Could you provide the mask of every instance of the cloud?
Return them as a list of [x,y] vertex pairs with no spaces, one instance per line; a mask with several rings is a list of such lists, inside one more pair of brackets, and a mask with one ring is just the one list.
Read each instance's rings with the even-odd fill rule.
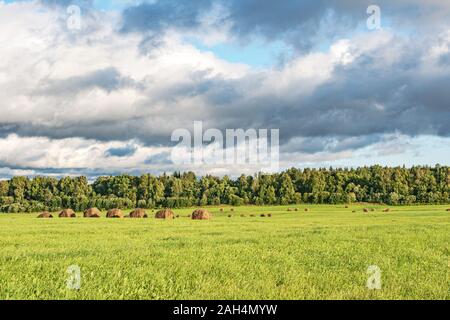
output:
[[170,153],[168,152],[163,152],[149,157],[143,162],[146,164],[173,164],[173,163],[170,158]]
[[[213,7],[220,8],[220,12],[210,25],[217,28],[224,25],[229,26],[228,31],[231,37],[241,43],[245,43],[259,37],[269,41],[282,40],[300,50],[309,50],[322,41],[333,41],[346,36],[356,28],[365,27],[368,16],[367,8],[375,3],[370,0],[354,0],[336,1],[320,0],[316,1],[300,0],[287,0],[280,2],[262,2],[258,0],[234,0],[224,1],[203,0],[190,3],[180,0],[142,2],[126,9],[123,14],[122,32],[148,32],[159,34],[171,30],[193,31],[197,29],[204,29],[203,19]],[[396,1],[381,0],[376,3],[380,8],[382,20],[387,27],[409,29],[409,32],[429,32],[436,29],[442,30],[442,23],[450,13],[450,5],[443,1],[404,0]]]
[[108,174],[119,174],[123,172],[138,174],[145,172],[161,173],[170,169],[169,163],[151,163],[145,161],[153,157],[157,158],[162,154],[169,154],[169,147],[147,147],[132,141],[125,142],[113,141],[104,142],[95,140],[87,140],[79,138],[53,139],[42,137],[21,137],[15,134],[11,134],[4,138],[0,139],[0,148],[2,152],[0,156],[0,168],[7,168],[11,170],[18,170],[27,171],[31,175],[46,174],[58,176],[66,174],[76,175],[83,174],[90,176]]
[[123,32],[144,31],[149,31],[156,33],[167,30],[165,28],[192,29],[200,26],[201,15],[212,7],[212,1],[208,0],[202,0],[191,2],[172,0],[165,1],[156,1],[149,3],[141,3],[138,5],[127,8],[123,13],[123,25],[121,29]]
[[74,76],[64,79],[50,79],[52,80],[45,79],[45,81],[35,93],[41,95],[47,96],[48,95],[69,95],[81,93],[86,90],[94,89],[96,88],[104,90],[108,93],[132,85],[132,81],[122,77],[118,71],[115,68],[109,67],[104,69],[98,70],[79,76]]
[[137,146],[133,145],[128,145],[124,147],[114,148],[107,149],[105,153],[107,157],[123,157],[130,156],[134,155],[137,150]]
[[41,3],[46,6],[55,7],[67,7],[71,5],[76,5],[81,7],[88,8],[92,7],[94,1],[92,0],[40,0]]
[[[83,30],[75,32],[65,26],[66,13],[50,1],[44,11],[38,2],[0,3],[0,88],[0,127],[1,167],[59,174],[85,172],[94,175],[100,172],[134,172],[170,170],[175,168],[167,156],[172,145],[170,138],[172,131],[179,128],[192,129],[193,121],[202,121],[205,128],[280,129],[282,161],[287,166],[302,163],[319,163],[350,158],[360,150],[385,142],[386,136],[396,134],[414,138],[422,135],[449,137],[449,94],[450,66],[447,62],[450,48],[450,27],[444,16],[450,6],[442,2],[432,2],[433,7],[425,9],[434,19],[419,14],[415,17],[424,24],[414,27],[404,18],[424,5],[418,1],[381,2],[382,10],[399,29],[389,28],[374,32],[351,28],[366,19],[365,2],[345,1],[339,3],[288,1],[279,4],[251,1],[201,1],[189,4],[171,0],[140,4],[127,8],[122,15],[92,10],[86,15]],[[228,62],[207,49],[194,46],[185,38],[194,34],[208,39],[241,41],[253,37],[262,37],[268,42],[279,38],[301,49],[282,65],[256,69],[243,64]],[[330,22],[340,21],[336,33],[327,34]],[[298,38],[311,29],[313,37]],[[307,45],[311,42],[324,45],[319,49]],[[389,156],[391,145],[379,154]],[[314,37],[324,37],[325,41],[316,42]],[[422,33],[413,33],[414,28],[420,28]],[[225,173],[228,168],[216,168]],[[412,148],[409,142],[403,148]]]

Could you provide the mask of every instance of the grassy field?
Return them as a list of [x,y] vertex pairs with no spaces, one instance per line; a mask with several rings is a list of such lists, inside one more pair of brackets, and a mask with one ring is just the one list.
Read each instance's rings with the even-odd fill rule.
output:
[[[376,212],[362,213],[362,205],[349,206],[298,206],[299,211],[287,211],[287,207],[236,207],[232,213],[227,206],[222,213],[217,206],[209,209],[215,217],[209,221],[193,221],[185,216],[193,209],[174,210],[181,218],[169,221],[152,219],[59,219],[37,219],[35,214],[0,214],[0,299],[450,299],[450,214],[444,206],[393,207],[389,213],[381,212],[382,206],[364,206],[374,208]],[[369,275],[366,270],[373,264],[381,269],[382,290],[370,290],[365,286]],[[81,267],[81,289],[69,290],[66,284],[68,276],[67,269],[71,264]],[[272,217],[259,217],[270,212]]]

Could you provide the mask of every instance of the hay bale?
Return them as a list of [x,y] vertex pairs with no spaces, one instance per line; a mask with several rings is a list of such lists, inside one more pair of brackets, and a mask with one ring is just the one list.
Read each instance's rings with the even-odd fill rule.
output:
[[172,210],[167,208],[165,209],[160,210],[155,214],[155,218],[160,219],[174,219],[174,214]]
[[369,211],[369,209],[365,208],[364,207],[363,212],[368,213]]
[[293,210],[290,208],[288,208],[287,211],[290,212]]
[[245,217],[245,215],[243,214],[239,215],[242,217]]
[[352,213],[356,213],[356,210],[353,210]]
[[145,210],[141,208],[138,208],[129,213],[129,218],[147,218],[148,216]]
[[196,209],[192,214],[192,219],[197,220],[206,220],[211,219],[211,215],[207,210],[203,209]]
[[347,205],[344,207],[347,209],[350,207]]
[[298,211],[298,208],[295,208],[294,211]]
[[76,216],[75,212],[71,209],[66,209],[62,210],[59,214],[58,217],[63,218],[76,218]]
[[450,212],[450,208],[445,210],[448,212]]
[[370,211],[373,212],[376,210],[373,208],[371,208]]
[[272,214],[268,213],[270,214],[267,214],[268,217],[272,217]]
[[305,208],[304,211],[307,212],[310,210],[307,208]]
[[261,214],[260,217],[265,217],[265,214]]
[[90,209],[85,210],[83,216],[86,218],[99,218],[101,217],[101,213],[99,209],[94,207],[92,208],[88,208]]
[[382,211],[384,212],[389,212],[390,210],[391,209],[387,208]]
[[53,215],[50,213],[46,211],[42,212],[36,217],[39,218],[53,218]]
[[230,214],[227,216],[230,218],[233,216]]
[[254,214],[250,214],[250,217],[255,217],[255,215]]
[[229,209],[233,212],[234,210],[234,208]]
[[223,212],[223,208],[220,208],[220,212]]
[[107,212],[106,217],[109,218],[123,218],[124,216],[123,212],[119,209],[111,209]]

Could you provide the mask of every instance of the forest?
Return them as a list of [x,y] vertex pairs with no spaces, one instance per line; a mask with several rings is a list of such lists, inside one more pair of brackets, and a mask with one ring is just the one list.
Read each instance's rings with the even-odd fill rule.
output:
[[166,207],[173,208],[226,204],[235,206],[252,204],[257,205],[298,204],[302,203],[319,204],[347,204],[357,202],[384,203],[390,205],[431,204],[445,204],[450,202],[450,167],[437,165],[435,167],[417,166],[409,168],[403,167],[388,167],[376,166],[355,168],[289,169],[280,173],[272,174],[259,173],[254,175],[242,175],[236,178],[209,176],[198,177],[192,172],[156,175],[146,174],[139,176],[124,175],[99,177],[91,184],[86,176],[58,178],[38,176],[30,178],[21,176],[13,177],[9,180],[0,181],[0,211],[15,213],[20,212],[57,211],[63,208],[71,208],[79,212],[92,206],[101,209],[117,208],[121,209]]

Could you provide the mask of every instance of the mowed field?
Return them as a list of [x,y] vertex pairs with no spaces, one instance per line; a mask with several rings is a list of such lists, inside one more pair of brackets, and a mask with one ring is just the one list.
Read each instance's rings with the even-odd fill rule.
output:
[[[83,218],[63,219],[37,219],[35,214],[0,214],[0,299],[450,299],[450,212],[446,212],[447,206],[390,207],[390,212],[382,212],[383,206],[370,205],[336,206],[300,205],[296,206],[256,207],[252,206],[229,208],[209,207],[214,219],[207,221],[193,221],[186,216],[194,209],[173,210],[181,217],[173,220],[141,219],[91,219]],[[81,270],[81,286],[79,290],[68,289],[66,283],[69,276],[66,269],[71,265],[78,265]],[[381,290],[369,290],[365,284],[371,274],[367,272],[369,266],[377,266],[381,271]],[[363,213],[363,207],[374,208],[375,212]],[[297,207],[298,211],[286,210]],[[155,214],[147,210],[150,216]]]

